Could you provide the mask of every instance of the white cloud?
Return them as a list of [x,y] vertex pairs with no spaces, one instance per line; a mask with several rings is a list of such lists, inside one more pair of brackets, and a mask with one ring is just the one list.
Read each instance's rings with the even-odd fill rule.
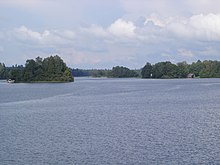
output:
[[[101,67],[128,64],[128,66],[135,68],[141,67],[142,63],[146,60],[155,62],[163,60],[180,61],[202,57],[212,56],[220,58],[217,54],[219,49],[218,44],[214,45],[211,44],[220,42],[220,15],[215,13],[203,14],[198,14],[190,16],[162,16],[159,14],[154,13],[147,16],[142,16],[142,23],[138,25],[131,19],[122,17],[117,19],[107,26],[104,26],[96,24],[88,24],[71,29],[61,28],[54,29],[50,28],[39,28],[42,30],[36,30],[37,28],[30,28],[25,25],[10,31],[6,31],[2,30],[0,33],[0,40],[4,49],[4,53],[8,52],[12,62],[15,58],[10,54],[24,54],[24,62],[27,56],[29,58],[35,58],[35,56],[42,55],[44,56],[57,53],[61,55],[70,66],[77,67],[88,66],[89,68],[99,66]],[[7,58],[5,53],[3,60]],[[12,45],[14,49],[10,49],[11,45]],[[207,47],[207,43],[209,44],[209,48]],[[205,47],[207,49],[201,49]]]
[[42,36],[39,32],[35,32],[29,29],[24,26],[20,26],[22,27],[15,29],[15,33],[16,33],[18,39],[24,40],[39,41],[42,39],[43,35]]
[[12,32],[11,33],[12,37],[14,37],[21,41],[26,42],[24,43],[29,44],[29,42],[33,42],[37,44],[48,46],[54,46],[61,45],[65,45],[73,42],[75,38],[75,33],[74,31],[66,30],[45,30],[42,32],[34,31],[24,26],[19,27],[21,28],[17,28]]
[[81,32],[85,34],[86,32],[86,34],[98,37],[104,38],[108,36],[107,32],[106,31],[103,27],[93,24],[89,27],[84,28],[86,27],[82,28],[81,27]]
[[146,20],[144,23],[146,25],[151,22],[155,25],[161,27],[163,27],[168,23],[163,21],[165,20],[160,19],[156,14],[151,14]]
[[[185,45],[190,43],[190,44],[194,41],[211,41],[213,42],[220,41],[220,15],[211,14],[205,15],[195,15],[189,18],[185,17],[173,17],[161,18],[157,15],[153,14],[146,19],[145,26],[138,27],[134,25],[133,21],[126,21],[121,18],[112,23],[109,27],[105,28],[104,27],[93,24],[90,26],[76,29],[68,30],[45,30],[41,32],[32,30],[24,26],[16,29],[14,34],[16,38],[24,42],[28,45],[30,41],[34,42],[44,47],[53,46],[54,48],[58,47],[75,48],[75,50],[87,52],[88,53],[89,51],[98,53],[103,52],[107,53],[111,49],[116,45],[122,48],[123,47],[127,49],[129,48],[136,50],[142,47],[155,47],[153,44],[161,45],[161,54],[175,49],[178,54],[184,56],[193,57],[192,51],[181,48]],[[163,47],[167,47],[173,46],[173,48],[168,50],[162,50]],[[175,42],[183,44],[179,45],[175,48]],[[174,42],[173,44],[167,45],[168,42]]]
[[173,33],[181,38],[186,39],[190,39],[202,41],[220,41],[220,15],[211,14],[205,15],[201,14],[199,15],[195,15],[189,18],[185,18],[184,20],[176,20],[170,23],[167,28]]
[[63,52],[58,54],[61,54],[65,61],[67,61],[69,65],[75,66],[79,66],[83,65],[92,66],[96,65],[100,62],[102,61],[102,56],[100,56],[94,53],[90,52],[85,52],[79,51],[72,47],[68,47],[70,48],[61,48],[57,51],[59,52]]
[[59,35],[62,36],[67,39],[71,40],[75,39],[76,35],[76,33],[72,30],[63,30],[62,32],[58,31],[56,31],[57,34],[61,34]]
[[135,32],[136,26],[132,23],[134,22],[128,21],[126,21],[122,19],[120,19],[116,20],[113,24],[112,23],[108,29],[109,32],[117,37],[126,37],[131,38],[135,37]]
[[186,20],[182,17],[175,16],[171,16],[167,17],[158,15],[158,14],[153,13],[151,14],[150,15],[146,17],[146,19],[144,23],[144,25],[146,25],[150,23],[152,23],[156,26],[163,28],[166,28],[167,25],[171,23],[176,21],[177,20],[181,22],[183,19]]

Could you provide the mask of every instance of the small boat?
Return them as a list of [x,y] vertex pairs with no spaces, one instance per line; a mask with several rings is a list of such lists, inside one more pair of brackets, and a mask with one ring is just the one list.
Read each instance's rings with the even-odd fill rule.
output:
[[14,83],[15,81],[16,80],[8,79],[7,82],[10,83]]

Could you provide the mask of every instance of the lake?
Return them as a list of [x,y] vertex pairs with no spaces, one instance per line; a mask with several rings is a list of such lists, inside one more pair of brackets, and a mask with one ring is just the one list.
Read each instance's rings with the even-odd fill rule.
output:
[[0,165],[7,165],[34,164],[38,165],[45,164],[57,165],[64,164],[90,164],[88,165],[114,164],[220,164],[220,79],[184,79],[162,80],[124,79],[110,79],[76,78],[74,83],[53,83],[27,84],[23,83],[17,84],[9,84],[4,81],[0,81]]

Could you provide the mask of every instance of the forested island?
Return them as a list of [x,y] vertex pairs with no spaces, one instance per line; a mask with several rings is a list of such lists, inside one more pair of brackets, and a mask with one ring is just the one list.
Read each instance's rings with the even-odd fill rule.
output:
[[11,67],[7,67],[2,63],[0,63],[0,79],[7,79],[16,80],[14,81],[18,83],[19,82],[70,82],[74,81],[74,79],[71,73],[71,69],[69,69],[61,58],[57,55],[55,56],[51,56],[44,59],[37,57],[34,61],[34,59],[27,60],[24,67],[21,65],[16,65]]
[[161,62],[154,64],[148,62],[141,69],[137,69],[133,70],[123,66],[116,66],[111,69],[72,69],[68,68],[61,58],[57,56],[51,56],[47,58],[43,59],[38,57],[34,60],[27,60],[25,66],[20,65],[16,65],[11,67],[5,67],[4,63],[0,63],[0,79],[12,79],[18,82],[70,82],[74,80],[73,77],[83,77],[87,76],[94,77],[122,78],[132,78],[130,77],[139,78],[150,78],[159,79],[182,78],[220,78],[220,61],[215,61],[209,60],[193,62],[192,64],[187,64],[187,62],[181,62],[174,64],[169,61]]

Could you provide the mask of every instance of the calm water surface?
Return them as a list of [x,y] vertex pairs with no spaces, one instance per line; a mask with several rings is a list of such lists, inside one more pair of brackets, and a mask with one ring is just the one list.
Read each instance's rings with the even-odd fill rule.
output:
[[199,79],[165,80],[121,79],[101,79],[79,78],[73,83],[55,84],[8,84],[0,80],[0,165],[41,164],[112,164],[220,164],[220,79]]

